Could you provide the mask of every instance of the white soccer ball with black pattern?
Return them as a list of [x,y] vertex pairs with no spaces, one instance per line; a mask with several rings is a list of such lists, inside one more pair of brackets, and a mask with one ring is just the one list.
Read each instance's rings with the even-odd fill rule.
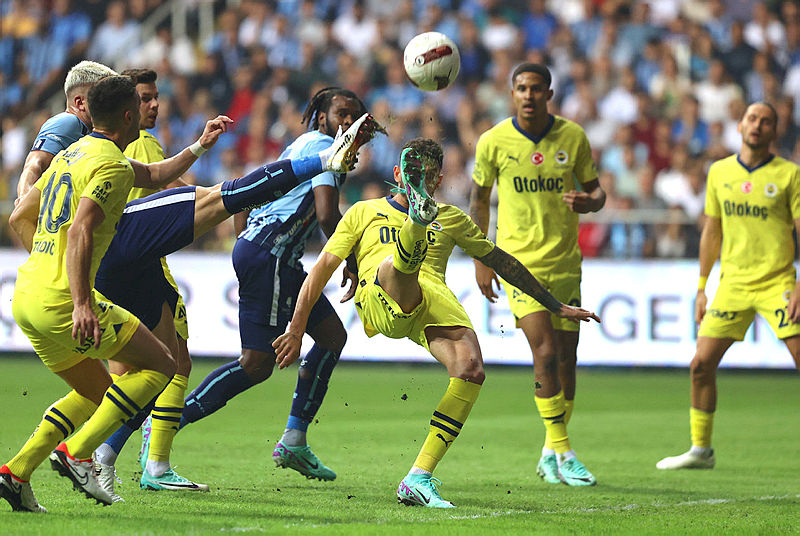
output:
[[427,91],[437,91],[448,87],[457,77],[460,67],[460,55],[456,44],[444,34],[437,32],[427,32],[415,36],[405,47],[403,58],[405,71],[410,81],[418,88]]

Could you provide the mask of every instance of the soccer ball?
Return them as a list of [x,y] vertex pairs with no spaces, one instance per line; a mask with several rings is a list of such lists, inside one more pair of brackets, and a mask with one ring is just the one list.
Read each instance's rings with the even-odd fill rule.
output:
[[435,91],[443,89],[449,86],[457,76],[460,68],[460,55],[456,44],[444,34],[437,32],[427,32],[415,36],[405,47],[403,58],[405,71],[410,81],[418,88],[427,91]]

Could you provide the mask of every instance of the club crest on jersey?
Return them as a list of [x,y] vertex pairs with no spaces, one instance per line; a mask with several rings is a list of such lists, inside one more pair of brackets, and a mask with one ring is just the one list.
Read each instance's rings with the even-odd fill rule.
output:
[[429,224],[429,227],[434,230],[437,231],[442,231],[443,229],[442,225],[437,221],[433,221],[433,222]]
[[544,162],[544,158],[543,154],[539,152],[536,152],[531,155],[531,162],[535,165],[540,165]]
[[764,192],[765,195],[770,198],[774,198],[777,195],[778,191],[778,186],[773,183],[767,183],[769,184],[765,185]]
[[782,295],[783,301],[787,302],[788,303],[790,299],[792,290],[785,290]]
[[555,155],[555,159],[558,164],[563,165],[568,163],[569,159],[568,153],[562,150],[558,150]]
[[741,192],[745,194],[748,194],[752,192],[753,186],[752,182],[748,181],[746,181],[741,184]]

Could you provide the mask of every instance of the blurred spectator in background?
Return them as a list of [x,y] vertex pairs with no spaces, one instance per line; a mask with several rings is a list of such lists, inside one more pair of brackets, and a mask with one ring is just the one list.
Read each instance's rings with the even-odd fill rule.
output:
[[[0,147],[0,211],[8,217],[22,154],[26,153],[43,119],[58,111],[66,68],[83,58],[95,58],[117,67],[150,67],[159,71],[162,118],[157,133],[169,153],[194,136],[208,114],[225,111],[237,119],[227,145],[220,144],[187,179],[209,184],[239,174],[243,164],[269,158],[302,132],[298,105],[323,86],[339,85],[366,96],[371,109],[389,129],[360,158],[362,166],[344,182],[342,200],[347,203],[381,193],[403,141],[422,133],[434,136],[446,147],[444,194],[449,203],[467,205],[462,180],[471,174],[475,140],[486,128],[510,115],[510,71],[523,60],[549,63],[557,93],[549,109],[583,125],[604,180],[617,196],[604,216],[612,222],[585,222],[580,229],[584,255],[648,256],[686,254],[693,249],[693,208],[701,198],[705,165],[739,149],[738,123],[747,100],[769,99],[781,112],[774,152],[798,160],[800,153],[800,14],[797,1],[653,0],[610,1],[582,0],[400,0],[394,3],[377,0],[244,0],[240,2],[188,3],[187,16],[179,21],[158,7],[164,0],[54,0],[42,1],[0,0]],[[421,92],[409,83],[402,68],[402,49],[415,34],[430,30],[441,31],[456,40],[461,52],[461,73],[449,89],[433,93]],[[644,241],[636,221],[644,207],[658,223],[642,222]],[[201,10],[215,22],[206,34],[198,23]],[[615,205],[623,225],[613,226]],[[222,235],[210,243],[226,244]]]

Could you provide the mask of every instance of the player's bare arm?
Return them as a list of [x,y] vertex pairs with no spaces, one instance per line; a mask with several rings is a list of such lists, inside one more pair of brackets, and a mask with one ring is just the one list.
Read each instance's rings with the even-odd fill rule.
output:
[[572,211],[578,213],[598,212],[604,205],[606,200],[606,194],[600,185],[597,178],[582,185],[583,191],[572,190],[563,194],[562,198]]
[[486,255],[476,259],[489,267],[510,283],[538,301],[554,314],[560,317],[571,319],[575,321],[588,321],[592,319],[600,321],[596,314],[584,309],[563,304],[550,294],[536,279],[525,266],[514,257],[501,249],[496,247]]
[[18,202],[9,218],[9,224],[28,252],[30,253],[32,249],[32,241],[37,227],[41,193],[37,188],[33,187],[28,189],[27,193]]
[[[338,191],[335,187],[328,185],[320,185],[313,188],[315,208],[319,225],[326,237],[331,237],[335,231],[336,227],[342,216],[339,207],[339,195]],[[340,301],[342,303],[346,302],[355,295],[356,284],[358,283],[355,259],[352,255],[347,260],[347,264],[343,269],[341,287],[346,287],[348,280],[350,284]]]
[[[490,200],[492,187],[483,187],[473,182],[470,198],[470,216],[484,234],[488,234],[488,230],[490,217]],[[483,263],[476,260],[475,263],[476,281],[482,294],[492,303],[496,302],[498,296],[495,290],[500,288],[500,282],[494,270],[493,270]]]
[[272,345],[275,350],[276,362],[281,370],[287,367],[299,358],[302,339],[312,307],[320,297],[324,288],[342,261],[339,257],[328,252],[323,251],[302,285],[298,295],[293,317],[285,333],[277,338]]
[[46,151],[39,150],[35,150],[28,153],[17,186],[17,198],[16,203],[19,203],[25,195],[33,186],[50,164],[54,158],[53,154]]
[[66,267],[74,309],[72,316],[73,322],[72,337],[79,340],[82,346],[87,337],[93,337],[95,349],[100,347],[101,335],[99,322],[91,306],[91,290],[93,286],[89,276],[93,249],[93,231],[105,220],[105,215],[101,207],[89,198],[81,198],[79,202],[74,220],[68,231],[66,253]]
[[[148,164],[129,159],[135,173],[134,186],[153,189],[157,189],[174,181],[184,174],[199,157],[204,152],[213,146],[217,141],[220,135],[228,131],[228,125],[234,121],[226,116],[221,115],[207,122],[203,132],[195,145],[186,148],[174,156],[159,162]],[[195,147],[198,143],[202,149],[202,153]]]
[[702,320],[706,312],[707,298],[704,288],[704,284],[720,254],[722,239],[722,235],[721,218],[706,216],[705,222],[701,236],[699,248],[700,278],[703,283],[697,292],[695,303],[695,321],[698,325]]
[[[787,313],[793,323],[800,323],[800,280],[798,280],[792,293],[789,300]],[[794,222],[795,229],[797,233],[798,246],[800,249],[800,219],[795,219]]]

